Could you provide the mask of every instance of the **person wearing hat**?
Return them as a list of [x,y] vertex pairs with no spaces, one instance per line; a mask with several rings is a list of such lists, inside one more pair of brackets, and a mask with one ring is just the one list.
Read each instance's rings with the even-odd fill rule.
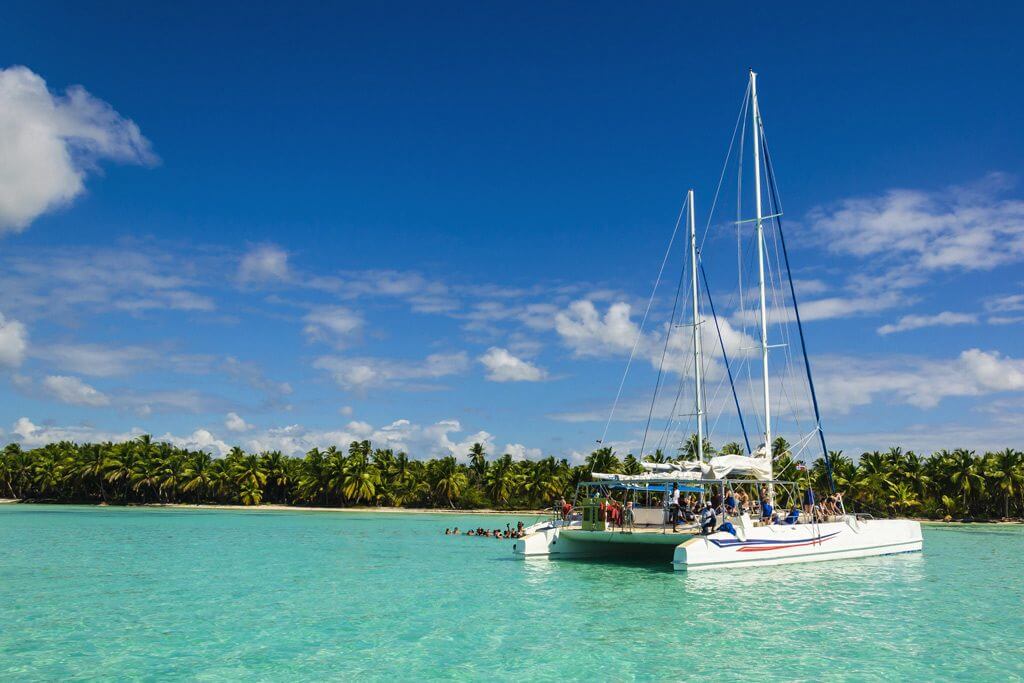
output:
[[717,517],[712,503],[708,501],[701,513],[700,521],[701,525],[701,533],[705,535],[711,533],[714,529],[717,523]]

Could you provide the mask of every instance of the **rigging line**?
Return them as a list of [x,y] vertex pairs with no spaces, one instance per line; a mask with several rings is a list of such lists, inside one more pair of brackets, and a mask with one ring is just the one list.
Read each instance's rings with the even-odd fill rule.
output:
[[[825,461],[830,492],[835,492],[831,460],[827,447],[824,432],[822,427],[819,406],[813,380],[809,358],[807,352],[805,337],[799,312],[788,254],[782,229],[781,216],[776,216],[775,218],[787,272],[790,290],[794,305],[794,309],[805,367],[813,405],[817,429]],[[765,149],[766,169],[769,179],[769,190],[771,194],[776,196],[776,205],[781,206],[777,199],[778,193],[770,155],[767,151],[767,139],[762,135]]]
[[[796,377],[793,367],[790,330],[788,325],[780,322],[778,326],[781,331],[786,374],[779,376],[779,384],[784,398],[796,425],[797,432],[803,435],[803,426],[800,419],[800,415],[790,393],[790,388],[787,382],[788,377]],[[771,255],[775,260],[775,270],[772,269],[771,259],[769,262],[769,273],[772,289],[772,299],[776,311],[784,311],[784,295],[780,298],[779,293],[782,288],[782,268],[779,258],[778,234],[777,230],[771,230],[771,236],[775,248]],[[777,206],[769,194],[769,208],[773,214],[778,213]]]
[[655,405],[659,390],[664,369],[664,364],[675,323],[675,318],[679,301],[679,296],[681,291],[686,270],[685,265],[681,270],[676,293],[673,302],[673,307],[662,355],[657,376],[654,392],[641,446],[640,453],[641,459],[644,455],[644,450],[646,443]]
[[740,423],[743,433],[748,453],[751,453],[750,445],[748,436],[743,418],[727,353],[725,347],[710,291],[705,269],[704,270],[702,262],[700,266],[701,275],[705,285],[705,292],[707,296],[711,313],[714,320],[730,384]]
[[676,394],[672,408],[667,418],[665,428],[661,437],[657,443],[656,447],[667,448],[670,431],[675,421],[677,408],[685,385],[685,378],[689,368],[689,360],[682,374],[681,372]]
[[[726,172],[738,131],[742,122],[744,131],[746,124],[746,114],[750,92],[750,85],[748,83],[730,142],[724,161],[720,176],[713,199],[699,249],[702,250],[708,234]],[[742,159],[742,152],[738,156]]]
[[688,204],[688,195],[681,207],[671,236],[670,241],[659,270],[657,278],[646,308],[633,346],[622,377],[607,421],[601,437],[598,443],[604,443],[627,377],[638,347],[643,335],[644,328],[649,314],[675,239],[685,211]]

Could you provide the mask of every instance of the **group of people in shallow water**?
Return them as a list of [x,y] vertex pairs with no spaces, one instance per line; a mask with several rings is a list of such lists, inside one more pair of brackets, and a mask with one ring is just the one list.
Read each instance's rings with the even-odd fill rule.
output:
[[[525,535],[525,526],[520,520],[514,530],[509,522],[504,529],[486,529],[482,527],[465,531],[464,535],[468,536],[489,537],[501,539],[511,539],[520,538]],[[461,535],[464,533],[457,527],[445,529],[444,535]]]

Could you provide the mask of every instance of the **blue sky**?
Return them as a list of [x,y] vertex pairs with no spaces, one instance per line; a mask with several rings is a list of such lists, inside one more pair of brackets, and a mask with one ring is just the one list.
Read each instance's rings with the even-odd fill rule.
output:
[[[698,223],[703,226],[752,66],[760,73],[761,105],[785,207],[788,240],[830,444],[854,453],[898,443],[914,449],[1020,447],[1024,438],[1024,212],[1020,26],[1024,11],[1002,4],[862,4],[855,7],[576,3],[505,6],[496,3],[275,5],[176,3],[172,8],[108,2],[101,9],[35,2],[9,4],[0,32],[0,389],[2,438],[33,446],[57,438],[102,439],[146,432],[217,452],[229,444],[299,451],[369,437],[426,458],[483,439],[493,453],[579,457],[600,435],[685,190],[696,189]],[[735,210],[735,176],[703,252],[723,318],[743,332],[732,297],[735,242],[725,222]],[[654,377],[650,350],[631,374],[608,439],[624,451],[639,447]],[[726,415],[711,436],[718,444],[739,435]],[[647,329],[641,350],[656,347],[658,329]],[[792,438],[800,428],[783,422],[779,431]]]

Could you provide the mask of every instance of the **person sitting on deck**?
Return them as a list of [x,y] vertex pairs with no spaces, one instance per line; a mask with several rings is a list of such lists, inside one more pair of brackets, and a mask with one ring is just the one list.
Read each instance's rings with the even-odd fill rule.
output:
[[701,513],[700,521],[702,534],[707,535],[713,531],[717,522],[717,517],[712,504],[710,501],[705,503],[705,507]]
[[761,520],[766,523],[769,524],[773,523],[773,507],[766,497],[761,500]]
[[785,519],[783,523],[789,525],[795,524],[799,521],[800,513],[800,509],[794,506]]

